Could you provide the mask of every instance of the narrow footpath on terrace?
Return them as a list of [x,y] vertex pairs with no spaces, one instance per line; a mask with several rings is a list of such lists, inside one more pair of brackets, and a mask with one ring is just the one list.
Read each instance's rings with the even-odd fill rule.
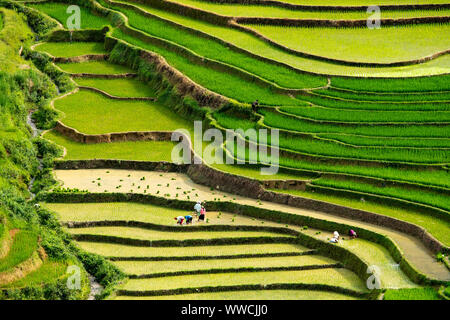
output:
[[[230,194],[216,190],[212,190],[205,186],[194,183],[190,178],[183,174],[142,171],[132,170],[134,171],[108,169],[108,174],[106,169],[83,169],[81,170],[54,170],[55,177],[62,182],[64,187],[99,193],[105,192],[144,193],[145,188],[139,188],[139,182],[143,185],[150,185],[150,189],[146,190],[147,194],[163,196],[170,199],[178,199],[177,194],[187,190],[195,189],[197,196],[194,200],[209,201],[231,201],[239,204],[262,207],[266,209],[304,216],[346,224],[376,232],[387,236],[394,240],[403,252],[405,256],[418,270],[432,278],[446,281],[450,281],[450,272],[443,264],[439,263],[427,248],[417,238],[392,229],[346,218],[339,217],[326,213],[263,201]],[[102,182],[100,186],[91,182],[99,178]],[[121,189],[116,188],[120,181]],[[144,176],[146,180],[139,180]]]

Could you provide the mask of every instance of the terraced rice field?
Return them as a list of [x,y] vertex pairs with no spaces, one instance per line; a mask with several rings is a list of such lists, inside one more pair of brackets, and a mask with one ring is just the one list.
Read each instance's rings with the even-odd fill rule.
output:
[[[65,27],[67,27],[67,20],[68,16],[66,12],[68,6],[62,3],[57,3],[49,2],[47,3],[42,3],[30,4],[29,6],[44,13],[53,18],[59,21]],[[82,29],[98,29],[110,24],[110,22],[105,18],[98,15],[92,14],[90,10],[86,8],[82,7],[80,8],[82,19],[80,19]]]
[[33,48],[37,51],[44,52],[49,54],[55,57],[67,57],[67,58],[80,56],[90,54],[106,54],[103,43],[93,42],[81,42],[71,43],[49,42],[44,42],[37,45]]
[[[217,3],[200,0],[175,0],[174,2],[197,8],[201,10],[212,12],[222,15],[234,17],[257,17],[278,18],[301,19],[319,19],[342,20],[362,20],[367,19],[368,15],[365,10],[355,12],[347,11],[321,11],[293,10],[285,9],[274,6],[262,6],[254,4],[236,4]],[[382,18],[405,18],[416,17],[439,16],[448,16],[450,11],[446,10],[425,10],[395,11],[383,10]],[[315,4],[308,1],[306,4],[310,5]]]
[[[162,10],[143,4],[137,3],[133,3],[133,5],[153,15],[182,25],[189,28],[208,34],[225,41],[239,48],[262,57],[281,62],[298,69],[310,72],[335,75],[367,76],[382,77],[391,77],[414,76],[445,73],[445,68],[448,68],[448,56],[444,56],[432,61],[422,64],[410,66],[383,68],[370,68],[346,66],[308,59],[290,54],[259,39],[248,33],[233,29],[175,14],[166,10]],[[113,6],[112,8],[124,13],[129,17],[129,25],[145,32],[146,24],[139,24],[139,19],[143,19],[133,11],[122,7]],[[144,44],[120,32],[115,32],[114,35],[129,42],[147,49],[148,45]],[[219,57],[216,52],[216,59],[223,56],[224,51],[222,50]],[[238,63],[242,58],[233,60],[232,64]],[[178,30],[177,35],[178,37],[185,32]],[[163,33],[163,38],[171,34]],[[160,53],[166,57],[168,53]],[[166,31],[168,26],[166,25],[163,30]],[[151,30],[157,32],[157,28]],[[191,45],[184,43],[188,47]],[[183,71],[187,69],[183,66]],[[275,73],[271,69],[271,73]],[[107,4],[101,1],[105,5]]]
[[268,290],[248,291],[242,290],[244,291],[230,292],[221,292],[197,294],[185,294],[166,296],[142,297],[134,297],[116,296],[115,299],[120,300],[126,299],[131,300],[189,300],[289,300],[357,300],[357,298],[351,297],[345,295],[334,293],[320,291],[296,290],[282,291],[284,290]]
[[104,144],[92,144],[88,145],[71,140],[53,131],[50,131],[44,134],[44,137],[63,147],[65,150],[65,159],[72,160],[106,159],[129,160],[156,161],[171,161],[171,154],[174,144],[170,142],[149,141],[131,142],[117,142],[106,145]]
[[[141,295],[150,295],[145,290],[159,290],[158,283],[170,292],[171,288],[185,288],[224,285],[250,285],[264,280],[270,283],[313,283],[325,275],[324,271],[333,273],[333,281],[342,287],[364,292],[364,287],[359,284],[359,280],[353,273],[342,269],[339,263],[332,259],[318,255],[300,245],[287,243],[257,244],[245,244],[255,236],[261,236],[279,238],[280,234],[257,232],[217,232],[211,231],[205,232],[192,231],[164,232],[153,230],[144,231],[137,228],[125,228],[92,227],[88,228],[68,228],[71,235],[84,233],[95,234],[119,235],[124,238],[155,240],[152,246],[138,246],[108,243],[104,240],[100,242],[87,242],[82,240],[78,243],[82,249],[108,257],[131,278],[120,290],[120,295],[128,295],[127,290],[137,291]],[[126,203],[108,205],[98,203],[65,205],[56,203],[48,203],[46,207],[56,212],[63,221],[71,220],[76,206],[87,215],[77,215],[75,221],[91,221],[94,212],[103,212],[103,216],[95,217],[107,220],[131,217],[124,212],[143,212],[132,216],[134,220],[155,222],[162,221],[165,225],[174,224],[169,216],[178,213],[160,207]],[[157,241],[166,238],[171,240],[172,245],[180,241],[191,239],[208,239],[212,243],[216,237],[231,239],[237,236],[241,237],[240,244],[216,245],[199,245],[179,247],[157,247]],[[227,224],[241,224],[240,216],[236,221]],[[208,225],[215,225],[217,220],[208,221]],[[252,225],[257,225],[259,221],[252,220]],[[117,216],[113,212],[120,212],[122,216]],[[227,219],[226,213],[220,218]],[[289,236],[280,235],[287,240]],[[289,292],[285,292],[286,296],[290,296]],[[148,209],[153,209],[152,214]]]
[[[81,90],[70,95],[63,99],[56,100],[54,104],[55,108],[63,112],[65,116],[62,121],[67,125],[87,134],[100,134],[114,132],[141,131],[173,131],[186,125],[188,122],[174,116],[174,112],[154,102],[148,101],[120,101],[112,100],[98,93],[85,90]],[[147,120],[149,119],[158,119],[157,122]],[[137,113],[129,113],[130,108]]]
[[289,28],[287,33],[282,31],[287,27],[252,25],[250,27],[272,40],[291,49],[319,56],[328,50],[333,55],[327,54],[326,57],[346,61],[362,62],[389,63],[419,59],[448,49],[449,45],[448,39],[443,39],[441,35],[449,32],[449,26],[437,25],[398,27],[386,27],[374,30],[366,28],[348,28],[344,29],[332,28]]
[[[116,287],[111,299],[367,299],[366,279],[338,256],[329,242],[334,228],[347,232],[352,226],[364,235],[356,240],[342,239],[336,252],[354,254],[363,264],[379,266],[382,287],[392,289],[423,289],[432,279],[436,284],[450,281],[450,271],[434,257],[438,251],[448,252],[450,228],[449,215],[450,98],[448,40],[441,35],[448,33],[448,22],[387,26],[374,30],[344,26],[317,27],[318,20],[340,20],[348,22],[366,19],[366,10],[285,8],[273,3],[220,4],[202,0],[170,0],[167,8],[153,2],[97,0],[92,2],[94,9],[82,8],[83,29],[98,29],[110,25],[104,42],[44,42],[32,48],[58,58],[103,54],[105,61],[55,62],[59,70],[71,77],[78,88],[53,100],[51,106],[58,111],[61,123],[87,136],[129,132],[171,132],[182,128],[193,134],[193,120],[202,120],[204,125],[224,131],[239,129],[278,129],[281,171],[273,176],[263,176],[259,171],[264,162],[259,154],[249,150],[249,143],[262,145],[261,140],[240,136],[245,145],[220,144],[220,149],[233,159],[257,158],[257,165],[212,164],[199,174],[177,166],[179,173],[163,171],[162,166],[170,163],[174,142],[136,138],[113,142],[89,143],[76,142],[61,130],[44,131],[43,137],[63,147],[64,155],[53,172],[58,184],[40,205],[55,214],[79,248],[102,256],[125,273],[128,278]],[[381,11],[384,19],[436,17],[449,17],[449,9],[398,8]],[[188,214],[196,201],[206,201],[207,217],[205,223],[195,220],[191,226],[177,226],[174,217]],[[66,5],[46,2],[29,6],[46,13],[64,25]],[[311,20],[309,27],[274,25],[270,18]],[[439,248],[433,247],[409,225],[400,231],[398,225],[405,222],[424,229]],[[329,1],[286,0],[290,5],[329,6]],[[333,1],[333,6],[368,6],[364,0]],[[249,215],[247,210],[271,209],[269,219]],[[312,223],[305,226],[272,217],[277,214]],[[299,206],[291,197],[282,204],[274,202],[284,194],[304,198]],[[45,262],[50,274],[58,277],[61,265]],[[236,211],[208,210],[209,203],[214,206],[226,205]],[[348,208],[368,211],[350,216],[339,211]],[[371,213],[383,216],[374,224],[364,218]],[[159,162],[157,171],[141,170],[151,165],[145,162]],[[427,4],[423,1],[404,0],[394,4]],[[258,199],[264,192],[271,194],[273,202]],[[204,11],[215,14],[217,21],[203,17]],[[121,160],[107,165],[95,159]],[[323,202],[345,206],[331,210]],[[192,6],[192,10],[182,11],[174,9],[184,5]],[[249,107],[257,98],[260,104],[256,111]],[[43,275],[29,274],[30,284]],[[223,192],[233,183],[237,186],[233,192]],[[413,268],[407,269],[400,259],[404,258]],[[388,66],[403,61],[409,61],[403,66]],[[131,198],[154,203],[135,203]],[[54,197],[67,199],[62,202],[50,200]],[[380,1],[380,5],[392,5],[391,1]],[[386,217],[400,220],[387,223]],[[417,274],[428,282],[417,281]],[[191,180],[185,172],[198,177]],[[264,19],[238,20],[243,17]],[[253,179],[241,182],[241,176]],[[129,167],[119,171],[114,166]]]
[[113,75],[130,73],[130,69],[126,67],[110,63],[106,61],[90,61],[83,63],[61,63],[56,65],[65,72],[73,74],[80,74],[84,73],[91,74],[102,74]]
[[103,91],[111,95],[119,97],[155,97],[155,92],[150,87],[143,82],[136,79],[109,79],[107,82],[103,79],[89,79],[79,78],[81,79],[76,79],[76,83],[80,86],[95,88]]
[[[55,203],[42,204],[58,215],[59,219],[65,223],[75,222],[132,220],[163,225],[175,225],[173,215],[185,215],[187,211],[159,207],[152,205],[146,205],[135,203],[87,203],[77,204]],[[383,271],[382,283],[390,287],[410,287],[415,285],[398,269],[395,262],[383,247],[370,242],[360,239],[349,241],[345,241],[341,244],[346,248],[364,257],[369,263],[377,264]],[[286,227],[284,225],[268,221],[263,221],[225,212],[208,212],[208,225],[256,226],[277,227]],[[288,255],[283,263],[289,261],[309,263],[313,261],[323,261],[333,264],[332,260],[314,255],[297,256],[298,247],[289,245],[260,245],[267,248],[265,254],[271,254]],[[94,243],[80,242],[83,247],[108,256],[114,255],[114,247],[119,250],[125,246],[117,245],[108,245],[104,248]],[[144,261],[132,261],[114,261],[114,263],[130,274],[127,270],[139,268],[147,270],[154,264]],[[147,249],[136,248],[127,255],[147,256],[172,255],[178,256],[178,252],[164,253],[155,246],[154,251]],[[325,241],[330,232],[309,229],[305,231],[300,227],[292,225],[288,227]],[[215,255],[204,246],[198,253],[204,256]],[[221,247],[219,251],[224,255],[229,255],[230,251]],[[84,233],[85,228],[69,230],[79,233]],[[243,245],[241,254],[250,254],[251,250],[246,251]],[[230,260],[229,263],[242,263],[242,260]],[[278,259],[268,259],[268,262],[277,263]],[[192,250],[186,248],[186,255],[192,254]],[[182,268],[186,268],[189,261],[184,261]],[[207,264],[214,263],[214,261],[204,260]],[[194,265],[199,265],[200,261],[195,260]],[[203,224],[194,221],[194,226]],[[249,249],[257,245],[248,245]],[[181,268],[174,264],[173,268]],[[167,267],[159,270],[165,270],[171,267]],[[262,254],[256,250],[255,254]],[[195,234],[189,231],[190,236]],[[116,232],[112,230],[111,235]],[[305,247],[301,250],[305,252]],[[264,259],[262,255],[259,259]],[[237,249],[237,246],[231,246]],[[270,246],[274,247],[269,250]]]
[[[209,201],[232,202],[313,217],[359,226],[385,234],[392,238],[408,256],[415,261],[415,266],[429,272],[433,272],[435,276],[449,277],[447,269],[435,262],[421,243],[412,237],[396,232],[391,229],[378,227],[373,225],[344,218],[340,218],[315,211],[301,209],[243,197],[219,191],[212,191],[208,188],[197,184],[184,175],[173,173],[165,173],[138,171],[96,169],[98,170],[55,170],[56,178],[63,183],[63,187],[73,189],[85,190],[96,193],[109,192],[138,193],[173,199],[188,200],[194,202],[198,200]],[[448,242],[448,223],[442,221],[432,229],[436,230],[432,233],[442,241]],[[408,220],[426,228],[432,232],[428,223],[420,224],[420,216],[408,217]],[[89,205],[83,211],[91,210],[100,211]],[[115,209],[109,206],[107,210],[112,216]],[[217,218],[216,214],[212,213],[208,217]],[[83,182],[79,177],[80,172],[85,179]],[[221,221],[228,220],[218,216]],[[404,215],[398,217],[406,220]],[[167,220],[172,219],[167,216]],[[379,258],[374,260],[379,262]],[[437,223],[439,220],[434,219]]]

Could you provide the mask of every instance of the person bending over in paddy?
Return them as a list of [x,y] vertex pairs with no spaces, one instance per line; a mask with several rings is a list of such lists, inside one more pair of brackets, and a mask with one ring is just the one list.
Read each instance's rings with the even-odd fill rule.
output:
[[357,238],[357,233],[352,229],[350,230],[349,231],[349,235],[350,239],[353,239]]
[[177,222],[177,224],[182,225],[185,219],[185,217],[183,216],[179,216],[174,218]]
[[186,224],[186,225],[189,224],[191,224],[193,220],[193,217],[191,215],[187,215],[185,216]]
[[334,231],[333,236],[333,238],[329,241],[332,243],[339,243],[340,236],[338,232],[336,231]]
[[205,207],[203,205],[201,208],[200,214],[198,220],[199,221],[205,221],[206,211]]

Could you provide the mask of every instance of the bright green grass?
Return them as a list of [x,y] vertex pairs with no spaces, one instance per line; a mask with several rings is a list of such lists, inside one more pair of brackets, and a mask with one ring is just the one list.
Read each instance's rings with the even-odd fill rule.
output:
[[[417,124],[399,125],[376,126],[369,124],[353,124],[349,125],[329,124],[311,121],[297,117],[266,109],[260,109],[260,113],[264,116],[264,123],[271,127],[294,131],[302,133],[340,133],[370,136],[375,137],[395,137],[436,138],[450,138],[450,133],[447,126],[438,126]],[[371,115],[371,111],[367,111],[367,117],[376,117]],[[300,113],[300,112],[289,108],[289,112],[293,112]],[[221,121],[225,121],[225,117],[221,115]],[[346,113],[342,111],[343,114],[351,114],[350,111]]]
[[389,76],[394,77],[429,75],[443,73],[447,73],[450,66],[450,56],[445,56],[423,64],[403,67],[387,68],[365,68],[344,66],[298,57],[276,48],[266,42],[255,37],[248,33],[234,29],[216,25],[174,14],[167,11],[155,9],[141,4],[136,5],[151,13],[178,23],[187,27],[196,29],[233,44],[238,47],[269,59],[285,63],[300,70],[316,73],[339,75],[385,77]]
[[155,92],[149,85],[142,81],[137,79],[98,79],[80,78],[75,79],[76,83],[83,86],[93,87],[104,91],[112,95],[120,97],[155,97]]
[[260,290],[256,291],[242,291],[220,292],[176,295],[163,296],[145,297],[121,296],[117,296],[116,299],[121,300],[188,300],[192,301],[203,300],[357,300],[357,298],[336,293],[319,291],[305,290]]
[[395,27],[383,27],[379,29],[359,28],[317,28],[287,27],[260,25],[254,25],[248,26],[274,41],[295,50],[319,56],[348,61],[363,62],[390,63],[400,61],[407,61],[422,58],[446,50],[450,47],[450,38],[441,36],[450,32],[450,25],[441,25],[422,25]]
[[234,268],[261,268],[278,267],[305,266],[335,264],[334,260],[324,257],[312,255],[306,255],[302,256],[280,257],[266,257],[254,258],[205,260],[183,261],[118,261],[113,263],[126,273],[139,275],[144,274],[167,272],[189,271],[198,270]]
[[434,122],[450,122],[450,112],[446,111],[378,111],[356,110],[341,110],[333,108],[311,106],[309,107],[281,107],[280,110],[289,113],[310,119],[317,120],[322,120],[340,122],[365,122],[383,123],[396,122],[415,122],[419,123]]
[[67,265],[66,263],[48,260],[44,262],[40,268],[30,273],[24,277],[20,279],[3,286],[3,288],[19,288],[27,286],[34,286],[52,282],[61,277],[66,273]]
[[153,45],[125,34],[116,28],[112,35],[127,42],[147,50],[155,52],[163,56],[167,61],[171,65],[180,71],[194,81],[199,84],[210,90],[241,102],[250,103],[259,98],[260,104],[275,105],[289,105],[302,104],[304,103],[284,95],[274,93],[268,88],[263,88],[255,84],[248,82],[237,76],[226,73],[202,66],[193,63],[187,59],[179,55],[164,48]]
[[449,211],[450,209],[450,204],[447,191],[447,196],[446,194],[433,191],[416,190],[411,188],[405,189],[389,186],[381,187],[379,186],[352,180],[343,180],[320,178],[311,182],[315,185],[364,192],[373,194],[389,196],[415,202],[418,202]]
[[[400,169],[389,167],[372,167],[351,165],[353,166],[338,164],[339,163],[329,164],[322,163],[318,161],[314,162],[288,159],[284,158],[280,158],[280,166],[288,168],[304,170],[315,172],[342,173],[360,175],[368,177],[382,178],[390,180],[407,181],[407,182],[446,187],[450,187],[450,173],[443,169],[437,168],[434,170],[422,170]],[[232,155],[236,154],[233,150],[227,149]]]
[[[410,149],[371,147],[360,147],[338,144],[336,142],[314,138],[305,137],[299,136],[294,139],[291,135],[281,132],[279,136],[279,146],[285,149],[317,156],[340,157],[348,159],[351,158],[373,160],[395,161],[417,163],[450,163],[449,154],[447,150],[435,149],[420,149],[408,148]],[[266,114],[265,123],[271,127],[292,130],[305,130],[294,118],[284,117],[291,122],[283,122],[277,118],[275,122],[272,118],[268,118],[266,112],[262,112]],[[219,124],[229,129],[235,129],[242,128],[237,121],[233,121],[231,117],[221,114],[218,119]],[[350,126],[345,129],[352,129]],[[366,126],[374,130],[379,128],[371,128]]]
[[[261,61],[243,53],[239,53],[229,49],[223,44],[217,41],[199,36],[192,32],[173,26],[155,18],[146,17],[128,9],[120,8],[120,11],[124,12],[129,19],[129,24],[133,27],[154,36],[168,40],[190,49],[199,55],[208,58],[220,61],[248,71],[256,75],[285,87],[292,88],[310,88],[322,86],[326,84],[326,79],[322,77],[299,73],[282,66],[274,65],[267,62]],[[151,12],[152,8],[141,4],[138,6]]]
[[178,276],[150,279],[143,279],[129,280],[122,288],[126,290],[169,290],[183,287],[190,288],[209,286],[220,286],[235,285],[256,284],[260,285],[276,283],[293,283],[324,284],[333,285],[360,291],[366,291],[365,285],[355,274],[348,270],[344,269],[326,269],[324,270],[292,271],[262,272],[253,272],[212,274],[207,276],[203,275]]
[[234,165],[220,164],[211,164],[210,166],[216,169],[233,174],[259,180],[310,180],[314,174],[310,175],[303,173],[299,172],[298,174],[290,173],[280,172],[275,175],[262,175],[260,169],[262,168],[255,165],[253,166]]
[[318,134],[317,136],[322,137],[320,138],[330,139],[353,145],[366,146],[398,147],[406,147],[429,148],[450,148],[450,139],[446,138],[407,138],[385,137],[374,137],[362,136],[349,134],[343,133],[345,134]]
[[104,44],[96,42],[75,42],[71,43],[67,42],[45,42],[35,47],[35,50],[38,51],[45,52],[55,57],[73,57],[90,54],[105,54]]
[[4,25],[3,17],[3,13],[1,11],[0,14],[0,31],[3,29]]
[[[65,13],[67,9],[70,4],[56,3],[43,3],[39,4],[29,4],[28,6],[36,9],[45,13],[51,17],[57,20],[67,28],[67,20],[72,14]],[[110,25],[110,22],[104,17],[98,16],[91,13],[89,9],[80,6],[81,20],[80,18],[81,25],[81,29],[99,29],[107,25]]]
[[379,202],[375,202],[368,200],[362,202],[356,199],[351,199],[338,196],[320,194],[319,192],[311,192],[296,190],[271,190],[273,191],[291,194],[297,196],[320,200],[367,211],[391,217],[418,225],[424,228],[440,241],[447,245],[450,245],[450,239],[449,226],[448,222],[424,214],[410,209],[407,210],[396,207],[385,205]]
[[408,111],[406,110],[415,111],[432,111],[436,110],[441,111],[450,111],[450,104],[446,102],[433,102],[403,103],[383,102],[377,103],[371,102],[353,101],[338,99],[317,95],[303,96],[304,95],[296,97],[301,100],[309,102],[316,105],[326,107],[341,109],[372,110],[377,111]]
[[414,288],[411,289],[387,290],[384,295],[384,300],[441,300],[437,292],[434,288]]
[[219,256],[230,255],[253,254],[276,253],[294,252],[308,250],[301,246],[292,244],[268,244],[246,245],[205,246],[195,247],[138,247],[106,243],[84,242],[77,242],[81,248],[89,252],[109,257],[151,257],[196,256]]
[[[390,187],[378,188],[369,184],[360,183],[351,181],[352,182],[320,179],[322,180],[314,180],[315,184],[319,185],[319,183],[324,186],[336,188],[344,190],[351,190],[366,193],[372,193],[411,201],[416,203],[428,205],[443,209],[448,211],[448,196],[437,192],[431,191],[426,192],[412,189],[411,190],[407,190],[400,187]],[[293,160],[289,158],[279,158],[279,164],[284,167],[298,167],[300,161]],[[247,155],[245,159],[248,161],[250,151],[246,148]],[[256,159],[257,155],[252,153],[252,158]],[[413,183],[417,183],[417,181],[412,181]],[[398,173],[400,175],[400,169]]]
[[174,144],[170,142],[149,141],[127,142],[104,143],[98,144],[86,144],[75,142],[53,131],[49,131],[43,136],[47,139],[65,148],[67,153],[63,159],[72,160],[105,159],[131,160],[152,161],[171,161],[171,154]]
[[[283,0],[279,2],[283,2],[302,5],[327,6],[368,6],[373,4],[373,1],[367,0],[333,0],[331,4],[329,0]],[[448,0],[431,0],[433,1],[427,0],[376,0],[377,5],[392,5],[409,4],[407,5],[414,4],[430,4],[428,3],[439,4],[448,3]]]
[[27,65],[31,64],[17,54],[18,51],[23,44],[28,42],[33,38],[33,34],[26,22],[23,16],[12,10],[8,10],[0,7],[0,14],[2,17],[2,27],[0,30],[0,71],[12,74],[19,70],[19,66],[23,65]]
[[[325,89],[315,90],[314,92],[321,95],[330,97],[334,97],[342,99],[356,100],[361,101],[371,101],[379,103],[388,102],[414,102],[437,101],[446,101],[450,100],[450,92],[428,92],[424,94],[416,93],[410,93],[412,94],[404,93],[387,93],[383,94],[377,93],[371,93],[357,92],[342,90],[335,88]],[[437,80],[438,77],[433,77]]]
[[[343,20],[365,20],[370,16],[365,10],[357,11],[317,11],[291,10],[273,6],[268,6],[245,4],[227,4],[213,3],[201,0],[171,0],[171,1],[223,15],[233,17],[262,17],[279,18],[302,19],[320,19]],[[446,16],[450,15],[450,10],[413,10],[391,11],[383,10],[382,14],[382,18],[405,18],[431,16]]]
[[77,73],[98,74],[118,74],[133,73],[133,71],[127,67],[111,63],[107,61],[87,61],[89,62],[77,63],[60,63],[56,65],[65,72],[72,73]]
[[115,132],[140,131],[173,131],[182,128],[190,128],[193,124],[183,119],[168,108],[160,105],[156,102],[148,101],[128,101],[112,100],[98,93],[83,90],[76,93],[55,101],[54,104],[55,108],[63,112],[65,116],[62,121],[67,125],[73,127],[86,134],[99,134]]
[[6,271],[11,268],[30,258],[33,253],[37,248],[37,235],[32,232],[23,230],[18,232],[15,236],[9,252],[7,256],[0,260],[0,272]]
[[404,79],[373,79],[375,78],[360,80],[362,79],[353,78],[333,77],[331,82],[334,87],[355,90],[378,92],[398,92],[402,93],[409,92],[434,91],[450,91],[450,75],[441,75],[443,76],[427,77],[420,77]]
[[[211,239],[228,238],[265,237],[289,237],[286,235],[272,232],[246,231],[219,231],[197,232],[170,232],[129,227],[88,227],[86,228],[66,228],[66,231],[72,234],[81,234],[104,235],[143,240],[175,240],[180,241],[192,239]],[[175,216],[171,218],[173,220]]]

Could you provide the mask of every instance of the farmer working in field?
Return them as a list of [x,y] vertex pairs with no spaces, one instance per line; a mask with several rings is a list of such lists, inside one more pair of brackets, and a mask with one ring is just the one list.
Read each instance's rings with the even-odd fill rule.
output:
[[350,239],[355,239],[357,237],[357,233],[352,229],[350,230],[349,231],[349,235]]
[[186,224],[186,225],[189,224],[191,224],[193,220],[193,217],[191,215],[187,215],[185,216]]
[[195,214],[196,212],[197,217],[199,217],[201,209],[202,208],[201,201],[197,201],[197,202],[194,206]]
[[340,238],[340,236],[338,232],[336,231],[334,231],[333,238],[329,241],[332,243],[338,243]]
[[205,221],[206,211],[205,207],[203,205],[201,208],[200,214],[198,220],[199,221]]
[[185,219],[185,217],[183,216],[179,216],[174,218],[177,222],[177,224],[182,225]]

